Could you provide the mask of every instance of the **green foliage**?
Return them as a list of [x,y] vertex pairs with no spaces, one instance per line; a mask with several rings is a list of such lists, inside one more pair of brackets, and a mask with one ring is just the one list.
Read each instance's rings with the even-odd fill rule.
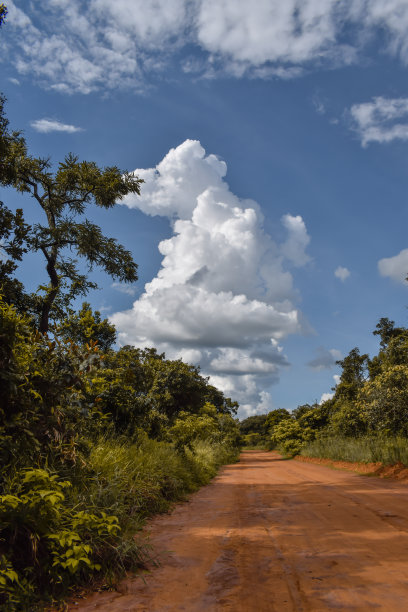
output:
[[387,368],[373,380],[366,383],[361,391],[359,398],[358,406],[365,417],[367,421],[369,431],[374,431],[385,435],[408,434],[408,365],[395,365]]
[[344,359],[336,362],[343,369],[340,377],[340,381],[336,389],[336,398],[337,398],[343,401],[354,401],[366,379],[366,372],[368,365],[368,355],[366,354],[360,355],[359,349],[356,346]]
[[173,425],[168,430],[168,436],[169,440],[173,440],[175,447],[178,451],[183,453],[187,449],[192,450],[194,443],[198,440],[209,441],[214,443],[221,442],[225,443],[229,446],[237,445],[239,438],[239,432],[237,424],[230,415],[218,414],[215,406],[207,402],[200,410],[197,415],[186,412],[180,412]]
[[250,432],[252,433],[244,434],[242,437],[242,442],[245,448],[264,448],[265,444],[265,441],[264,436],[257,432]]
[[251,433],[258,433],[262,435],[266,433],[265,423],[268,415],[264,414],[262,415],[256,415],[248,417],[242,421],[241,421],[239,425],[241,434],[244,435]]
[[80,424],[91,424],[97,409],[87,396],[86,388],[91,371],[100,364],[100,354],[95,346],[81,348],[70,343],[61,343],[56,339],[51,342],[41,334],[32,330],[24,317],[18,315],[12,307],[2,301],[0,297],[0,418],[0,459],[4,467],[12,465],[17,466],[40,461],[48,457],[75,462],[78,453]]
[[407,328],[397,327],[387,318],[381,318],[373,333],[380,338],[380,351],[369,360],[368,355],[360,355],[358,348],[353,349],[346,358],[338,362],[342,369],[339,383],[335,389],[334,397],[321,405],[313,415],[306,412],[306,420],[302,415],[299,419],[302,425],[312,428],[315,434],[301,451],[311,456],[324,456],[334,459],[361,461],[408,461],[407,449],[408,425],[408,332]]
[[333,460],[368,463],[375,462],[380,462],[386,465],[392,465],[396,463],[402,463],[408,466],[408,441],[406,437],[382,437],[373,435],[358,437],[359,438],[329,435],[319,437],[305,445],[301,451],[301,455],[309,457],[314,457],[327,458]]
[[299,453],[305,442],[313,437],[312,429],[308,428],[305,431],[296,419],[284,419],[273,428],[271,438],[273,445],[276,448],[286,456],[290,457]]
[[[4,112],[4,98],[0,96],[0,184],[32,196],[43,215],[42,222],[32,226],[25,222],[22,209],[13,212],[0,202],[0,463],[0,609],[9,611],[42,609],[45,602],[52,604],[74,585],[89,582],[96,573],[111,583],[127,570],[143,565],[148,549],[134,538],[145,516],[165,509],[212,478],[221,464],[237,458],[240,433],[234,417],[238,404],[211,385],[196,367],[177,361],[167,360],[152,347],[141,350],[129,347],[114,351],[115,328],[86,302],[77,314],[70,307],[72,300],[96,285],[80,272],[75,257],[86,261],[89,273],[97,265],[111,276],[125,282],[135,281],[137,267],[128,251],[84,216],[90,204],[110,209],[128,193],[139,193],[141,180],[114,167],[101,169],[93,162],[81,162],[70,153],[54,172],[49,160],[31,157],[21,133],[10,132]],[[37,251],[44,255],[49,284],[40,288],[42,294],[27,295],[16,275],[22,257]],[[47,335],[50,319],[59,323],[52,326],[52,338]],[[0,26],[7,12],[0,4]]]
[[140,186],[143,181],[130,173],[123,172],[116,167],[99,168],[94,162],[80,161],[71,153],[59,164],[56,172],[52,172],[52,165],[49,159],[36,158],[29,155],[25,141],[19,132],[9,133],[8,123],[4,116],[4,98],[0,99],[0,184],[12,187],[23,194],[30,194],[43,212],[43,222],[25,228],[24,243],[26,251],[43,253],[49,284],[40,288],[44,294],[37,297],[37,303],[34,308],[39,314],[39,331],[48,333],[50,316],[60,320],[74,298],[87,293],[90,288],[95,288],[96,284],[88,279],[87,275],[80,273],[77,260],[71,257],[71,252],[84,259],[90,271],[95,265],[100,267],[113,278],[127,283],[137,280],[137,266],[133,261],[131,253],[113,239],[103,235],[100,228],[84,216],[90,204],[105,208],[111,208],[128,193],[140,193]]
[[266,415],[266,419],[264,427],[266,431],[270,431],[274,427],[282,421],[291,418],[291,414],[286,409],[280,408],[271,411]]
[[[99,400],[99,408],[113,421],[117,434],[125,434],[131,437],[141,428],[154,438],[162,439],[166,438],[168,428],[172,426],[181,413],[200,414],[207,402],[212,404],[218,414],[223,414],[228,417],[235,409],[234,405],[218,391],[214,394],[214,389],[200,373],[198,368],[184,363],[180,360],[166,360],[163,354],[159,354],[153,349],[138,349],[126,346],[116,352],[111,352],[104,357],[105,366],[93,380],[93,392]],[[218,399],[218,406],[210,403],[208,397]]]
[[28,596],[33,604],[36,599],[35,593],[40,590],[43,596],[51,597],[65,590],[68,584],[85,577],[91,572],[100,570],[102,566],[98,561],[98,544],[103,540],[105,546],[114,546],[118,543],[119,528],[117,516],[110,516],[105,513],[93,514],[82,511],[78,512],[65,503],[65,492],[72,484],[68,481],[61,481],[57,476],[44,469],[29,469],[25,468],[15,474],[6,487],[7,494],[0,496],[0,540],[2,544],[2,572],[0,578],[8,589],[0,598],[0,604],[12,609],[13,603],[18,610],[19,605],[24,604]]
[[344,401],[340,403],[335,404],[336,408],[331,417],[328,429],[334,436],[348,436],[352,437],[365,434],[367,430],[367,420],[365,412],[356,403]]
[[[178,361],[169,361],[152,349],[139,350],[127,347],[116,352],[110,349],[109,332],[113,329],[85,304],[77,315],[73,314],[61,334],[66,333],[65,339],[55,335],[53,341],[33,329],[28,318],[0,298],[0,458],[3,468],[0,480],[0,607],[8,611],[34,609],[40,599],[52,600],[66,593],[70,586],[89,580],[93,574],[100,572],[110,580],[144,562],[147,546],[136,543],[134,536],[145,516],[168,508],[170,502],[181,498],[209,480],[222,462],[235,460],[240,437],[237,423],[228,410],[235,406],[200,375],[198,369]],[[76,331],[77,344],[68,339],[68,329]],[[106,353],[100,352],[97,341],[102,337]],[[216,406],[207,401],[208,396],[218,399]]]
[[58,326],[56,331],[58,335],[67,341],[70,341],[81,346],[88,344],[92,341],[97,343],[98,348],[103,352],[111,349],[116,340],[116,331],[114,326],[106,319],[102,319],[99,311],[93,312],[89,303],[84,302],[79,312],[70,311],[69,316],[63,319]]
[[6,7],[4,3],[0,4],[0,26],[2,26],[4,22],[8,12]]

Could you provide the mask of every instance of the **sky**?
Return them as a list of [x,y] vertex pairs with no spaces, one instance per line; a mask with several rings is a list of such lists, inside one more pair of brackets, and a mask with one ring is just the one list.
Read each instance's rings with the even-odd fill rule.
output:
[[[139,266],[139,280],[133,285],[118,284],[102,273],[93,274],[101,289],[89,293],[88,300],[116,325],[119,345],[154,346],[171,358],[199,365],[212,384],[240,403],[240,418],[327,399],[341,372],[336,362],[356,346],[372,355],[378,351],[378,338],[371,334],[380,318],[386,317],[407,326],[408,223],[406,202],[408,182],[408,0],[258,0],[254,4],[241,0],[78,0],[7,1],[8,17],[0,32],[0,89],[7,98],[6,112],[12,128],[24,131],[31,155],[49,157],[57,165],[69,151],[101,166],[115,165],[144,179],[140,196],[128,196],[112,210],[89,209],[89,217],[130,250]],[[29,289],[47,281],[43,260],[31,254],[18,271]],[[0,199],[11,207],[22,206],[31,222],[41,218],[34,201],[3,188]]]

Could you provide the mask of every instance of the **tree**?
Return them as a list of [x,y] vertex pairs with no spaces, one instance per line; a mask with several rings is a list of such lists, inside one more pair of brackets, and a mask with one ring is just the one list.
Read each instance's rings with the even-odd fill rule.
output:
[[0,26],[3,25],[4,22],[8,12],[6,7],[3,3],[1,4],[0,5]]
[[395,323],[386,317],[382,317],[379,322],[376,326],[376,330],[373,331],[373,335],[376,335],[380,336],[380,346],[382,350],[386,349],[388,344],[391,339],[401,334],[404,330],[401,328],[395,328]]
[[366,372],[368,361],[368,355],[366,354],[361,355],[357,346],[342,360],[336,361],[336,364],[342,367],[342,372],[340,376],[340,381],[336,388],[335,395],[335,400],[347,400],[354,401],[356,398],[359,390],[366,380]]
[[258,433],[262,435],[266,434],[267,428],[266,430],[265,425],[267,418],[266,414],[261,415],[255,415],[248,417],[239,423],[240,431],[242,435],[246,435],[252,433]]
[[28,154],[24,138],[17,132],[10,133],[3,109],[4,99],[0,98],[0,184],[13,187],[20,192],[30,194],[43,212],[43,221],[31,227],[25,244],[29,252],[40,252],[44,255],[49,284],[41,287],[43,294],[38,300],[39,330],[43,333],[48,332],[50,318],[62,316],[73,299],[80,295],[86,295],[89,289],[98,287],[87,275],[80,272],[77,259],[71,257],[72,251],[88,265],[88,273],[97,265],[113,278],[125,282],[137,281],[137,267],[128,251],[114,239],[104,236],[100,228],[85,217],[86,208],[91,204],[107,209],[111,208],[128,193],[140,193],[140,185],[143,181],[130,173],[121,171],[115,166],[100,169],[94,162],[80,161],[72,154],[68,154],[53,173],[50,159],[35,158]]
[[68,317],[61,322],[57,330],[58,335],[62,336],[66,340],[70,340],[79,345],[84,346],[92,341],[96,342],[101,351],[105,352],[110,349],[116,340],[116,329],[106,318],[102,320],[99,310],[93,312],[89,303],[83,302],[81,310],[77,313],[71,311]]
[[279,408],[268,412],[266,420],[264,426],[265,433],[266,433],[275,426],[283,420],[291,418],[289,411],[283,408]]

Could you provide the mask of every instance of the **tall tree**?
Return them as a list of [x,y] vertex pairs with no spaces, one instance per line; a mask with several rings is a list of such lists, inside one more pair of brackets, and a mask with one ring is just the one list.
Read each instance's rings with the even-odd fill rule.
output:
[[129,193],[140,193],[140,185],[143,181],[130,173],[121,171],[115,166],[100,169],[94,162],[80,161],[72,154],[67,155],[54,172],[50,159],[35,158],[28,154],[26,142],[19,132],[10,133],[3,109],[4,99],[0,99],[0,184],[13,187],[20,192],[30,194],[43,213],[42,221],[32,226],[26,244],[29,251],[43,253],[49,281],[48,286],[42,286],[43,294],[38,300],[39,330],[44,333],[48,331],[51,317],[59,318],[75,297],[86,294],[88,290],[98,286],[80,271],[77,259],[71,257],[72,252],[88,264],[88,273],[97,265],[113,278],[125,282],[137,281],[137,266],[133,260],[130,252],[113,238],[106,237],[99,228],[84,215],[90,203],[108,210]]
[[356,399],[359,390],[365,382],[368,362],[368,354],[360,354],[359,348],[355,346],[343,360],[336,361],[337,365],[341,366],[342,370],[340,377],[340,381],[337,386],[335,392],[335,400],[348,400],[352,401]]
[[3,24],[8,12],[6,7],[3,3],[1,4],[0,5],[0,26]]

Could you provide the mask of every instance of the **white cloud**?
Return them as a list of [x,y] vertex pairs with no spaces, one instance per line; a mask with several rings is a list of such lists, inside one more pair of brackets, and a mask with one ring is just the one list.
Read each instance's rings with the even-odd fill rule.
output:
[[7,79],[11,82],[11,83],[17,86],[21,85],[20,84],[20,81],[17,79],[12,77],[12,78]]
[[328,393],[323,393],[320,399],[319,403],[320,405],[327,401],[328,400],[333,398],[334,394],[332,391],[332,393],[326,392]]
[[77,132],[82,131],[82,128],[74,126],[75,125],[65,124],[57,120],[42,118],[44,119],[35,120],[30,123],[31,127],[35,130],[41,133],[60,132],[73,133]]
[[335,271],[334,273],[335,277],[340,279],[343,282],[349,277],[351,273],[346,267],[338,266]]
[[323,4],[315,0],[304,0],[301,4],[296,0],[259,0],[252,5],[244,0],[207,0],[200,3],[197,19],[197,27],[198,40],[204,48],[215,54],[219,54],[243,66],[260,66],[268,62],[280,62],[284,64],[300,64],[316,58],[331,54],[341,21],[337,19],[337,12],[342,12],[342,4],[344,9],[346,4],[330,0]]
[[188,140],[169,152],[156,168],[135,170],[136,174],[145,180],[141,197],[128,196],[122,202],[131,208],[138,208],[147,214],[167,216],[172,221],[173,237],[158,244],[163,258],[161,268],[156,277],[146,284],[144,292],[130,310],[113,314],[112,319],[118,329],[120,343],[141,346],[154,345],[171,357],[199,362],[204,372],[225,391],[253,411],[262,402],[261,393],[279,379],[279,368],[288,364],[279,342],[288,334],[301,333],[305,328],[300,311],[295,307],[296,293],[289,267],[308,261],[304,250],[309,240],[302,218],[286,214],[283,221],[289,234],[288,240],[280,246],[262,229],[263,216],[257,203],[251,200],[242,200],[231,192],[225,180],[226,164],[214,155],[207,155],[198,141]]
[[[366,44],[375,38],[382,50],[408,63],[408,6],[406,0],[332,0],[259,0],[251,4],[244,0],[93,0],[86,3],[80,0],[43,0],[40,11],[36,10],[36,4],[9,0],[8,26],[2,37],[7,47],[12,49],[13,62],[19,73],[32,76],[43,85],[65,93],[80,92],[86,94],[99,89],[135,88],[144,90],[150,72],[169,73],[169,67],[199,73],[205,77],[227,74],[239,78],[245,75],[257,78],[296,78],[308,70],[321,66],[336,67],[359,61]],[[175,52],[193,47],[198,63],[181,57]]]
[[[326,401],[333,398],[334,396],[334,392],[325,392],[327,393],[323,393],[320,399],[319,403],[320,405],[324,403]],[[335,384],[336,387],[339,384],[340,380],[340,375],[335,374],[333,377]]]
[[341,359],[342,355],[340,351],[336,349],[330,349],[328,350],[323,347],[318,347],[317,351],[317,355],[315,358],[308,362],[308,366],[318,371],[325,369],[329,369],[335,365],[336,365],[336,361]]
[[282,217],[282,223],[288,231],[288,237],[286,242],[282,246],[282,252],[295,266],[300,267],[309,262],[311,258],[305,253],[305,250],[310,241],[310,237],[307,233],[306,227],[301,216],[294,216],[287,214]]
[[111,283],[111,287],[122,293],[127,295],[134,296],[137,292],[137,287],[124,283],[116,282]]
[[378,269],[381,276],[389,277],[395,281],[405,284],[408,273],[408,249],[403,249],[400,253],[393,257],[380,259],[378,263]]
[[[359,135],[361,142],[364,148],[370,142],[386,143],[397,139],[404,140],[408,140],[408,98],[401,98],[389,99],[382,97],[375,97],[372,102],[369,102],[353,105],[350,110],[353,121],[353,127]],[[404,122],[398,121],[404,118]]]

